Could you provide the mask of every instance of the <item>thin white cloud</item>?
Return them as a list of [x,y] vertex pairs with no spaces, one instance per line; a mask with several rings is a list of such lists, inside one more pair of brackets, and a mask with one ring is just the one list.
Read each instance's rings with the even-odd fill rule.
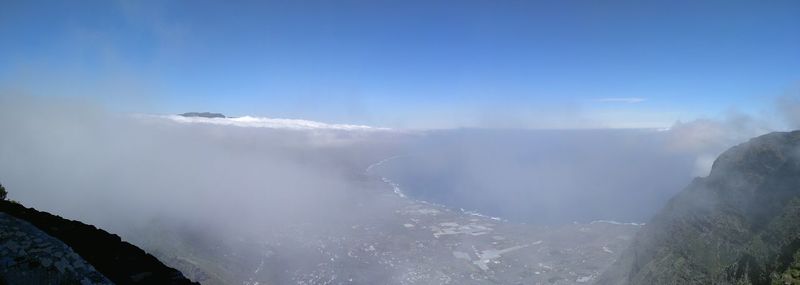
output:
[[195,123],[221,125],[244,127],[252,127],[278,129],[309,130],[330,130],[353,131],[364,131],[389,130],[386,128],[380,128],[362,125],[342,124],[332,124],[307,120],[297,119],[284,119],[276,118],[254,117],[248,116],[232,118],[216,118],[194,117],[186,117],[178,115],[166,115],[161,117],[181,123]]
[[626,103],[631,104],[644,102],[647,98],[635,97],[612,97],[608,98],[601,98],[594,100],[595,102],[612,103]]

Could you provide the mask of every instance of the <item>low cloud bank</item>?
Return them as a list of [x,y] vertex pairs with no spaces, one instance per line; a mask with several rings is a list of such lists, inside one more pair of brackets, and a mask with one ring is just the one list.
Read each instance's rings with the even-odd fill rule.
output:
[[186,124],[163,118],[111,114],[96,106],[49,98],[0,98],[0,180],[11,192],[10,197],[27,205],[114,229],[133,224],[143,224],[155,218],[167,217],[183,221],[197,221],[231,230],[249,231],[256,228],[265,229],[300,223],[329,224],[363,214],[345,212],[363,187],[355,177],[371,162],[385,156],[394,140],[386,133],[368,135],[331,129],[304,131],[286,129],[244,128],[206,124]]
[[178,122],[187,123],[198,123],[218,125],[236,126],[241,127],[251,127],[280,129],[303,130],[330,130],[353,131],[385,131],[390,129],[362,125],[342,124],[331,124],[313,121],[297,119],[290,119],[270,118],[246,116],[241,117],[227,118],[188,117],[179,115],[167,115],[161,117]]
[[120,226],[122,221],[144,223],[157,216],[176,217],[248,230],[300,223],[330,224],[356,216],[380,215],[379,204],[373,213],[353,213],[350,206],[374,186],[363,183],[364,167],[388,157],[400,156],[374,172],[391,178],[411,196],[521,221],[535,223],[558,223],[599,219],[644,221],[693,177],[707,175],[714,158],[728,147],[767,132],[794,126],[798,101],[790,98],[781,99],[782,124],[734,113],[721,120],[703,119],[677,124],[667,130],[517,130],[465,129],[430,131],[398,131],[363,126],[328,124],[308,121],[243,117],[232,119],[187,118],[176,116],[115,115],[92,103],[50,98],[0,96],[0,179],[11,191],[11,198],[39,208],[97,224]]
[[671,196],[682,188],[692,177],[693,165],[697,152],[673,150],[669,147],[670,133],[653,130],[460,130],[433,132],[406,149],[406,155],[393,160],[376,170],[398,183],[405,193],[412,197],[467,209],[520,222],[539,224],[561,224],[606,219],[624,221],[645,221]]

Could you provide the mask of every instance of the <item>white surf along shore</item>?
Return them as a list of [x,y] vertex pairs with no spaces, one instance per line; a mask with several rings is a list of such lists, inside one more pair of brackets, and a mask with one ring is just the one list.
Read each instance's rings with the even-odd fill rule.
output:
[[[384,176],[377,175],[384,183],[390,186],[394,193],[401,198],[410,199],[402,190],[399,184]],[[369,165],[365,170],[365,174],[370,175],[374,175],[373,172],[376,168],[388,163],[393,160],[404,157],[401,155],[397,155],[386,158],[375,163]],[[487,215],[471,210],[467,210],[463,208],[458,208],[460,212],[467,215],[490,219],[497,221],[507,221],[507,220],[497,217]],[[451,209],[452,207],[433,202],[417,199],[413,199],[416,201],[425,204]]]

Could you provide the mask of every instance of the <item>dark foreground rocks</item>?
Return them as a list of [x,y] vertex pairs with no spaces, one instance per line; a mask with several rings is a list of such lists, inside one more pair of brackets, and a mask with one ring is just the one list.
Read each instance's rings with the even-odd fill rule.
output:
[[84,223],[64,219],[58,216],[28,208],[18,204],[6,201],[0,201],[0,284],[108,284],[112,283],[119,284],[197,284],[187,279],[178,271],[163,264],[153,256],[131,244],[124,241],[118,236]]

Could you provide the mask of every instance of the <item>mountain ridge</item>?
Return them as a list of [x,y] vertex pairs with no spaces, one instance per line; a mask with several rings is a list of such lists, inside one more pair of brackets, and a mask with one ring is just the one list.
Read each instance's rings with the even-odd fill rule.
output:
[[188,112],[184,113],[178,115],[180,116],[187,117],[194,117],[213,118],[226,118],[228,117],[221,113],[205,112]]
[[599,278],[597,284],[800,284],[800,191],[800,131],[770,133],[733,147],[721,154],[714,163],[709,176],[694,179],[684,190],[670,200],[667,204],[637,235],[633,242],[612,267]]

